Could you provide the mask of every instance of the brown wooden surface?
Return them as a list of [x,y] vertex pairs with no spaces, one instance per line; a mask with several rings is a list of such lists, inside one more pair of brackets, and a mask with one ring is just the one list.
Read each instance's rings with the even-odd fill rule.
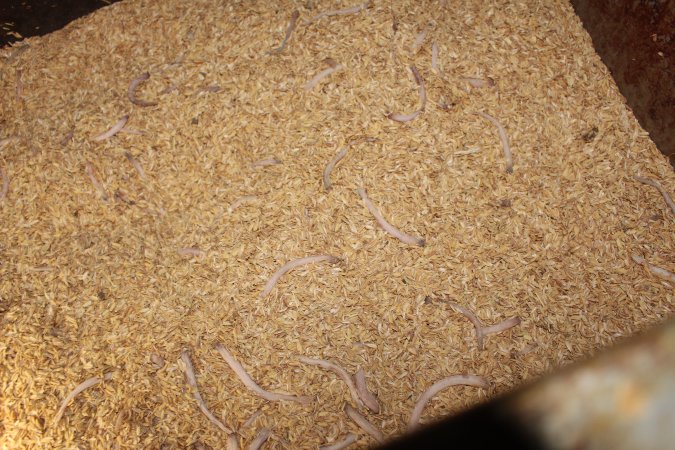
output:
[[609,68],[621,91],[643,128],[648,131],[659,149],[670,158],[671,164],[675,164],[675,0],[630,1],[616,0],[572,0],[575,9],[592,38],[595,49]]

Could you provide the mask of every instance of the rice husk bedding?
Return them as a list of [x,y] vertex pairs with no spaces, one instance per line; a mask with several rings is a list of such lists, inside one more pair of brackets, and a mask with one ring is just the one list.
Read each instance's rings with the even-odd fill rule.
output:
[[[480,375],[491,383],[490,390],[459,386],[442,391],[428,405],[421,420],[426,423],[481,402],[663,320],[673,312],[673,286],[632,260],[633,253],[666,270],[675,271],[675,219],[657,190],[634,180],[635,174],[652,178],[673,194],[675,174],[631,113],[568,1],[373,2],[362,12],[305,21],[323,11],[352,7],[357,2],[177,1],[128,0],[111,5],[50,35],[27,39],[29,49],[4,48],[0,60],[0,163],[10,183],[0,207],[0,447],[9,448],[224,448],[228,436],[202,414],[184,375],[181,352],[188,349],[207,408],[247,445],[263,427],[274,433],[264,448],[313,448],[358,433],[357,449],[375,443],[342,412],[351,393],[334,373],[298,362],[301,356],[335,361],[353,375],[361,367],[382,408],[380,414],[358,409],[388,437],[404,432],[417,398],[436,381],[454,374]],[[265,401],[247,389],[213,347],[221,342],[264,389],[314,397],[310,404]],[[477,349],[473,324],[446,304],[448,300],[472,309],[486,326],[517,315],[522,324],[486,338],[484,350]],[[381,229],[356,192],[361,186],[391,224],[426,241],[425,247],[404,244]],[[288,260],[325,253],[341,260],[305,265],[285,274],[267,296],[260,296],[267,279]],[[418,87],[408,66],[415,65],[424,79],[429,102],[415,120],[398,124],[385,116],[419,109]],[[508,175],[496,127],[476,113],[489,113],[501,122],[512,144],[514,168]],[[57,424],[52,421],[64,398],[83,380],[111,375],[74,398]],[[151,75],[136,91],[137,98],[158,104],[142,108],[127,99],[128,83],[146,71]],[[331,174],[332,190],[324,191],[321,172],[337,151],[352,143]],[[327,57],[343,66],[305,92],[305,83],[328,66]],[[294,9],[301,13],[283,53],[267,54],[280,45]],[[126,130],[100,142],[93,139],[128,114]],[[496,86],[473,88],[463,77],[493,78]],[[431,43],[439,48],[439,74],[431,70]],[[429,23],[428,36],[416,53],[410,47]],[[93,184],[88,171],[99,181],[107,200]],[[241,425],[257,411],[262,412],[248,427]],[[274,157],[280,164],[253,164]]]

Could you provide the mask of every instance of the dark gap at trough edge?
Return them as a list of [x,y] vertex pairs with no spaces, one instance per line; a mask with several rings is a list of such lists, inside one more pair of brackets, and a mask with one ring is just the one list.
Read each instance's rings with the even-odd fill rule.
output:
[[569,0],[592,40],[596,52],[608,68],[620,91],[642,127],[647,131],[661,153],[668,157],[672,167],[675,167],[675,0],[647,0],[625,1],[601,0]]
[[507,405],[508,399],[513,396],[508,394],[482,404],[477,405],[459,414],[442,419],[427,426],[423,426],[419,431],[401,436],[380,447],[373,447],[372,450],[439,449],[450,448],[466,450],[498,449],[503,450],[547,450],[551,448],[535,435],[533,428],[524,427],[521,420],[510,413]]
[[[0,48],[19,41],[27,37],[44,35],[60,29],[74,20],[87,15],[96,10],[121,0],[0,0]],[[13,32],[18,33],[21,37],[15,36]]]

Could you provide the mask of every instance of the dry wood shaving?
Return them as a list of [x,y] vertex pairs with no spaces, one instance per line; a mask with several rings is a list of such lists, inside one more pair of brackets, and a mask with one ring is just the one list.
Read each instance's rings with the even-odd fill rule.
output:
[[[441,391],[424,409],[424,421],[452,414],[580,358],[674,314],[673,286],[630,257],[639,254],[655,267],[675,273],[675,217],[657,191],[632,179],[637,174],[655,179],[667,193],[675,192],[675,174],[633,116],[567,0],[509,2],[466,0],[449,13],[436,1],[385,1],[239,2],[123,0],[67,25],[64,29],[0,51],[0,163],[11,183],[0,205],[0,406],[1,448],[224,448],[227,436],[200,411],[182,372],[181,349],[190,348],[203,398],[216,419],[242,425],[256,410],[264,411],[253,426],[236,431],[249,444],[260,427],[275,430],[263,448],[315,448],[353,433],[360,438],[352,447],[371,447],[376,441],[345,416],[342,405],[353,400],[341,381],[297,362],[297,355],[320,355],[353,373],[362,366],[383,410],[367,419],[387,437],[404,433],[416,398],[449,373],[471,373],[490,379],[491,390],[460,387]],[[216,341],[246,357],[246,365],[265,389],[313,395],[313,403],[267,402],[249,392],[229,371],[213,347]],[[468,320],[425,298],[441,295],[470,308],[488,325],[516,315],[522,324],[487,340],[479,352]],[[402,230],[424,233],[425,247],[408,246],[382,233],[355,191],[365,185],[385,217]],[[286,260],[319,253],[340,256],[341,264],[299,267],[283,277],[269,297],[259,296],[266,281]],[[56,426],[49,426],[67,391],[91,374],[114,372],[116,378],[78,395]],[[375,145],[352,146],[336,171],[330,193],[323,189],[322,172],[337,150],[360,135],[378,139]],[[413,65],[423,74],[428,107],[412,121],[400,124],[386,118],[387,111],[416,111],[419,89],[407,71]],[[504,123],[516,159],[513,174],[506,174],[495,126],[473,114],[485,110]],[[435,23],[426,41],[437,43],[443,77],[432,75],[432,44],[410,53],[415,36],[428,23]],[[152,74],[138,89],[157,106],[142,109],[127,98],[130,79],[145,72]],[[328,57],[345,66],[305,93],[304,86]],[[100,141],[92,140],[126,115],[143,134],[120,133]],[[284,52],[271,56],[295,10],[311,24],[299,19]],[[468,76],[487,80],[490,75],[499,87],[476,89],[459,80]],[[85,171],[88,160],[109,197],[104,202]],[[255,169],[250,164],[273,156],[284,164]],[[126,153],[142,163],[144,179],[131,169]],[[204,249],[197,258],[180,256],[184,248]],[[235,209],[237,199],[256,194],[257,200]],[[149,355],[160,354],[167,362],[158,368]],[[21,73],[21,98],[16,97],[17,73]]]

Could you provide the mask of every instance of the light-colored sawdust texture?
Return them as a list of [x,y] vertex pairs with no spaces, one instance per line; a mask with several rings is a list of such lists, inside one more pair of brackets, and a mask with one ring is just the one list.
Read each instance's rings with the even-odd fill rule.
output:
[[[26,50],[0,49],[0,167],[8,184],[0,212],[0,448],[225,448],[228,436],[202,414],[179,364],[182,350],[189,351],[202,398],[215,417],[240,435],[243,449],[265,428],[273,433],[263,448],[315,448],[357,434],[353,448],[365,448],[375,442],[342,412],[351,397],[344,383],[329,372],[298,362],[302,356],[336,361],[352,376],[362,366],[382,409],[378,415],[360,407],[357,411],[389,438],[405,431],[416,400],[434,382],[458,374],[481,376],[492,386],[487,390],[459,386],[439,392],[424,408],[421,424],[460,411],[654,324],[673,312],[674,285],[631,259],[636,254],[655,266],[675,273],[675,220],[659,191],[635,180],[636,175],[655,180],[673,196],[675,175],[636,121],[567,1],[353,1],[129,0],[105,8],[50,35],[28,39]],[[213,347],[222,342],[258,384],[271,391],[312,397],[311,403],[268,402],[246,388]],[[484,350],[477,349],[473,324],[438,297],[470,308],[485,325],[519,316],[520,325],[486,337]],[[425,238],[425,247],[405,244],[383,231],[356,192],[364,186],[384,218],[403,232]],[[286,262],[314,255],[335,255],[337,264],[307,264],[286,273],[266,296],[260,296],[267,280]],[[427,106],[412,122],[387,120],[387,113],[419,109],[418,86],[409,67],[416,67],[424,82]],[[111,373],[111,378],[75,396],[56,425],[50,422],[70,391],[85,380]],[[490,114],[503,126],[512,150],[513,173],[506,173],[502,145],[496,127],[477,113]],[[323,188],[323,170],[340,149],[355,141],[332,175],[330,192]],[[150,76],[134,88],[134,96],[158,105],[138,106],[128,98],[129,83],[145,71]],[[304,84],[332,62],[342,65],[307,92]],[[281,44],[295,10],[299,19],[282,53],[270,53]],[[103,141],[93,139],[127,116],[123,129]],[[430,24],[427,36],[413,53],[416,36]],[[326,15],[307,23],[322,12],[352,9],[352,13]],[[466,79],[495,80],[475,89]],[[432,44],[436,42],[438,71],[432,70]],[[241,425],[257,411],[262,411],[246,429]],[[282,163],[254,167],[266,159]]]

